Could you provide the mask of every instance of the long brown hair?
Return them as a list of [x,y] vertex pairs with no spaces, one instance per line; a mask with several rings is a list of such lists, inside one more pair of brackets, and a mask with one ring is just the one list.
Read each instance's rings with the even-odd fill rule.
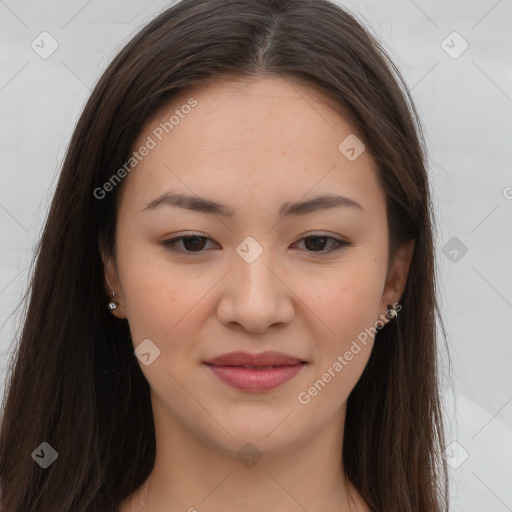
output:
[[[415,250],[399,317],[379,331],[368,365],[348,399],[342,457],[346,473],[374,512],[439,512],[448,509],[448,490],[441,405],[439,392],[436,329],[440,319],[436,298],[432,208],[426,169],[427,159],[421,125],[402,77],[376,40],[347,11],[326,0],[184,0],[172,6],[143,28],[114,59],[95,87],[81,115],[69,145],[48,217],[36,252],[26,313],[3,402],[0,447],[1,510],[8,512],[73,512],[117,510],[119,503],[143,483],[151,471],[155,457],[155,437],[149,386],[136,361],[127,321],[114,318],[107,310],[99,242],[111,253],[115,250],[117,187],[100,200],[94,194],[129,158],[130,148],[144,122],[180,90],[192,85],[206,84],[220,77],[253,77],[278,76],[304,82],[328,96],[353,123],[379,168],[379,180],[386,194],[391,262],[399,242],[415,239]],[[56,462],[44,469],[33,460],[33,452],[45,441],[59,454]]]

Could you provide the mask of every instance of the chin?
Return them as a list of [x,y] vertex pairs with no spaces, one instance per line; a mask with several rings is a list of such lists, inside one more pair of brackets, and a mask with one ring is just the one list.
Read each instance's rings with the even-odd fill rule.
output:
[[[299,424],[293,422],[289,423],[286,418],[290,411],[284,411],[280,408],[278,412],[266,413],[260,411],[260,414],[254,411],[250,414],[241,414],[230,421],[225,421],[223,425],[229,434],[223,430],[223,434],[221,443],[228,451],[237,452],[240,448],[248,443],[253,443],[260,451],[276,451],[288,449],[293,445],[303,442],[302,438],[306,433],[306,429],[302,428],[306,425],[301,424],[301,431],[291,430],[297,428]],[[294,416],[290,413],[289,418]]]

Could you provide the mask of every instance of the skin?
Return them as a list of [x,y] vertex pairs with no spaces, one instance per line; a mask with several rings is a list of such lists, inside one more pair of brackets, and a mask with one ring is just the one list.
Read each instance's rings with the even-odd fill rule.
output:
[[[103,253],[106,278],[118,295],[119,306],[112,314],[128,320],[135,348],[147,338],[161,351],[150,365],[139,364],[150,385],[157,446],[156,463],[148,481],[121,504],[120,511],[210,511],[365,511],[369,509],[350,482],[345,482],[341,458],[347,397],[361,376],[375,340],[369,335],[366,345],[359,343],[360,351],[305,406],[298,401],[298,394],[308,390],[350,347],[360,333],[385,319],[386,305],[398,302],[403,292],[414,247],[412,243],[401,247],[388,273],[388,234],[385,195],[378,182],[376,165],[367,151],[351,162],[337,148],[355,129],[330,106],[324,94],[289,79],[261,78],[254,81],[227,79],[184,91],[144,125],[133,147],[140,148],[157,126],[194,96],[198,103],[123,180],[119,204],[115,254],[110,259]],[[308,361],[297,376],[271,391],[252,393],[237,390],[220,381],[203,362],[218,355],[237,350],[255,353],[273,349]],[[170,191],[210,198],[234,209],[232,219],[165,205],[144,211],[146,206],[164,192]],[[364,208],[339,207],[297,216],[278,216],[281,203],[310,199],[325,193],[348,196]],[[264,251],[250,264],[238,255],[235,249],[250,235]],[[249,441],[264,455],[254,466],[246,467],[236,454]],[[177,253],[162,245],[162,241],[190,233],[208,239],[176,244]],[[335,251],[336,244],[328,239],[300,240],[314,233],[352,243]],[[140,500],[142,492],[147,492],[146,509]]]

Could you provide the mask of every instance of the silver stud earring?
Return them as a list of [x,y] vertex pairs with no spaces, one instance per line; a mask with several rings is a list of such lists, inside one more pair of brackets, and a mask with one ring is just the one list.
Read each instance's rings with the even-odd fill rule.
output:
[[393,319],[391,318],[396,318],[398,315],[398,310],[394,307],[391,305],[387,305],[387,310],[386,315],[387,313],[388,318]]

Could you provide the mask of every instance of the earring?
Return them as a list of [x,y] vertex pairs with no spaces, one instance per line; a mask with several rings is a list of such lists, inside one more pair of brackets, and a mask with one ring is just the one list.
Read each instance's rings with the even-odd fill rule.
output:
[[107,306],[110,311],[112,311],[116,309],[118,305],[118,303],[115,299],[117,293],[113,291],[113,293],[111,297],[111,299]]
[[387,305],[387,310],[386,315],[387,313],[388,318],[393,319],[391,318],[396,318],[398,315],[398,310],[394,307],[391,305]]
[[110,301],[107,305],[107,308],[112,312],[116,309],[119,304],[115,299],[116,296],[118,295],[113,289],[108,278],[108,276],[106,276],[107,281],[112,291],[112,295]]

